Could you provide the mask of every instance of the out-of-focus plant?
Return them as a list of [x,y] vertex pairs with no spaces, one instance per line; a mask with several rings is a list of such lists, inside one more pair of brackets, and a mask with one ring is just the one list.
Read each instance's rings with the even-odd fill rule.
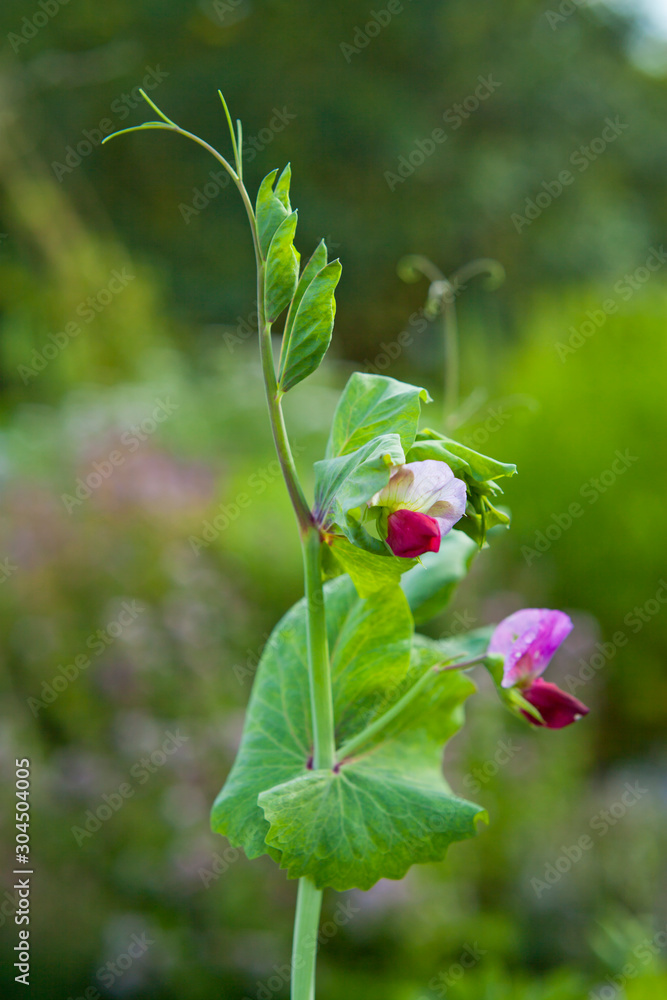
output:
[[[256,256],[258,333],[266,397],[275,448],[298,525],[304,564],[305,596],[278,623],[267,644],[258,669],[237,760],[213,808],[213,827],[252,858],[268,854],[299,883],[291,973],[293,1000],[313,1000],[319,919],[323,889],[368,889],[382,878],[401,879],[413,864],[442,860],[449,844],[472,836],[485,810],[452,794],[440,770],[440,748],[463,724],[463,703],[475,688],[467,673],[475,664],[486,664],[507,707],[535,725],[559,729],[585,714],[586,706],[540,678],[548,661],[573,626],[566,614],[530,608],[503,621],[491,636],[483,629],[441,643],[415,631],[415,623],[436,615],[449,601],[454,585],[464,577],[489,528],[509,521],[489,500],[502,491],[495,480],[515,474],[516,467],[488,458],[433,430],[418,430],[421,406],[430,400],[425,389],[379,375],[353,373],[337,405],[324,458],[315,463],[314,503],[307,501],[296,467],[282,409],[283,397],[318,369],[332,338],[340,261],[330,261],[322,240],[303,269],[294,242],[298,214],[290,206],[290,166],[263,179],[254,206],[243,181],[243,135],[240,121],[235,126],[220,94],[231,137],[233,164],[202,139],[176,125],[144,94],[159,119],[121,132],[161,128],[195,141],[218,159],[240,193],[248,217]],[[273,354],[272,329],[283,318],[282,345],[277,364]]]

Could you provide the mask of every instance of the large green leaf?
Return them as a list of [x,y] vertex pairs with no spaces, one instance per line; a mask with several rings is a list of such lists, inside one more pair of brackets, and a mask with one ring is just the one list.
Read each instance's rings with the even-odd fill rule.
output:
[[[461,704],[475,686],[458,672],[435,673],[407,711],[335,771],[309,770],[312,742],[306,659],[305,603],[301,601],[280,621],[260,661],[238,757],[213,809],[212,826],[252,857],[269,852],[292,877],[307,873],[321,886],[368,888],[381,877],[400,878],[412,863],[442,859],[448,843],[472,835],[479,808],[452,795],[440,771],[440,745],[461,725]],[[346,576],[324,586],[331,658],[337,744],[345,742],[401,696],[406,687],[432,664],[443,660],[442,650],[417,646],[410,659],[411,615],[400,588],[393,586],[362,602]]]
[[297,288],[300,257],[293,244],[297,221],[297,213],[293,212],[282,221],[272,238],[267,257],[265,287],[265,309],[267,322],[272,323],[277,319],[290,302]]
[[[451,843],[474,835],[476,819],[486,816],[479,807],[453,795],[441,772],[441,746],[462,725],[462,703],[475,687],[461,672],[433,673],[431,682],[397,720],[335,771],[309,771],[260,794],[259,803],[270,825],[267,843],[280,853],[280,864],[293,879],[308,874],[319,887],[330,886],[340,891],[353,887],[368,889],[380,878],[401,879],[412,864],[440,861]],[[443,660],[441,652],[417,646],[410,671],[402,685],[388,685],[376,711],[385,711],[421,673]],[[317,817],[314,823],[303,822],[305,814]]]
[[[259,792],[305,771],[312,749],[306,634],[306,605],[302,599],[287,613],[272,632],[261,658],[248,709],[242,741],[236,761],[213,809],[213,828],[244,849],[250,858],[266,852],[264,840],[268,827],[257,805]],[[360,602],[349,579],[342,577],[324,585],[332,669],[335,678],[334,695],[341,738],[349,735],[345,700],[350,678],[355,678],[356,689],[367,701],[373,698],[373,683],[382,683],[382,678],[399,679],[407,672],[412,624],[407,602],[398,588],[387,598],[376,596],[375,600]],[[350,628],[349,622],[357,623],[357,630]]]
[[306,286],[289,332],[289,339],[281,358],[278,382],[280,391],[286,392],[317,369],[327,351],[332,335],[335,312],[335,299],[334,294],[342,269],[339,261],[335,260],[324,266]]
[[337,406],[326,452],[326,458],[347,454],[386,432],[399,434],[403,448],[407,452],[415,440],[420,412],[420,403],[431,401],[428,392],[424,389],[384,376],[357,372],[350,377]]
[[274,169],[261,182],[256,201],[256,215],[259,241],[262,257],[266,259],[271,242],[276,231],[283,221],[292,211],[289,198],[289,188],[291,176],[291,168],[289,164],[283,170],[274,191],[273,186],[278,170]]
[[349,511],[364,507],[368,500],[388,483],[391,466],[404,463],[405,459],[400,440],[397,434],[385,434],[365,444],[352,453],[331,459],[325,459],[315,463],[315,504],[314,515],[318,523],[326,530],[336,525],[347,535]]
[[476,543],[466,535],[459,531],[452,531],[442,539],[439,553],[425,553],[418,564],[403,577],[401,585],[408,599],[415,620],[418,624],[427,621],[441,612],[448,604],[458,583],[466,576],[473,558],[479,549]]
[[[260,794],[260,803],[271,826],[268,838],[270,845],[281,852],[280,866],[293,878],[309,875],[318,888],[331,887],[341,892],[351,888],[370,889],[380,878],[401,879],[413,864],[441,861],[451,843],[473,836],[476,832],[475,819],[484,815],[480,808],[451,794],[443,782],[422,780],[415,774],[406,774],[399,761],[370,760],[342,766],[339,774],[328,771],[311,772]],[[313,822],[303,821],[306,814]]]

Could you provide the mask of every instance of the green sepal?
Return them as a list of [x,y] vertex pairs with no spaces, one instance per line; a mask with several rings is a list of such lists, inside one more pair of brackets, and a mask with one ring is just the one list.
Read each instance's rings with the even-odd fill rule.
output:
[[289,163],[282,172],[274,190],[274,182],[278,172],[277,168],[270,172],[261,182],[256,201],[256,216],[259,244],[262,257],[265,260],[273,237],[280,224],[292,213],[289,197],[289,190],[291,175],[291,168]]
[[267,322],[272,323],[276,320],[291,301],[297,287],[300,256],[293,243],[297,222],[297,212],[293,212],[282,221],[272,238],[268,252],[266,264],[265,291],[265,313]]
[[342,268],[339,261],[335,260],[323,267],[307,285],[297,309],[289,333],[289,339],[281,356],[278,383],[279,390],[285,393],[315,371],[319,366],[328,348],[332,336],[336,306],[334,292],[340,278]]
[[386,433],[395,433],[399,435],[403,448],[406,453],[414,443],[420,414],[421,402],[430,402],[431,398],[426,390],[385,376],[356,372],[349,379],[337,406],[326,451],[327,458],[348,454],[375,438]]
[[521,692],[521,688],[517,686],[506,688],[502,686],[502,682],[504,674],[504,657],[500,655],[490,655],[483,663],[494,681],[500,699],[511,712],[525,720],[522,714],[524,711],[537,721],[540,725],[544,725],[543,717],[537,708],[526,700]]

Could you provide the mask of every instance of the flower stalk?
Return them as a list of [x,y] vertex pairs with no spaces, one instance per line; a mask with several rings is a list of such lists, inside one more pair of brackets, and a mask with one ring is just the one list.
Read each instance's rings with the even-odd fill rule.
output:
[[337,755],[337,759],[340,764],[365,745],[401,714],[404,710],[426,686],[433,675],[446,671],[466,669],[489,658],[487,653],[468,659],[445,664],[437,664],[428,668],[425,672],[415,683],[397,702],[360,732],[341,746]]

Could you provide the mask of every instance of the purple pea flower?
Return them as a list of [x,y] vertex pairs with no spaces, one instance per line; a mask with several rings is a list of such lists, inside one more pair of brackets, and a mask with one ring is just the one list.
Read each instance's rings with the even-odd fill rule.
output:
[[415,558],[429,551],[439,552],[441,539],[465,513],[466,501],[466,487],[463,481],[455,478],[453,471],[446,463],[433,460],[424,460],[395,467],[386,486],[371,498],[367,506],[384,508],[387,513],[387,543],[395,555],[408,558]]
[[524,609],[511,615],[500,623],[494,631],[489,646],[489,653],[504,657],[503,678],[500,685],[504,688],[518,688],[523,698],[538,710],[543,719],[542,723],[525,711],[520,710],[531,723],[556,729],[569,725],[588,713],[589,709],[578,700],[551,683],[542,680],[541,676],[556,650],[572,630],[573,624],[569,616],[559,610],[539,609]]

